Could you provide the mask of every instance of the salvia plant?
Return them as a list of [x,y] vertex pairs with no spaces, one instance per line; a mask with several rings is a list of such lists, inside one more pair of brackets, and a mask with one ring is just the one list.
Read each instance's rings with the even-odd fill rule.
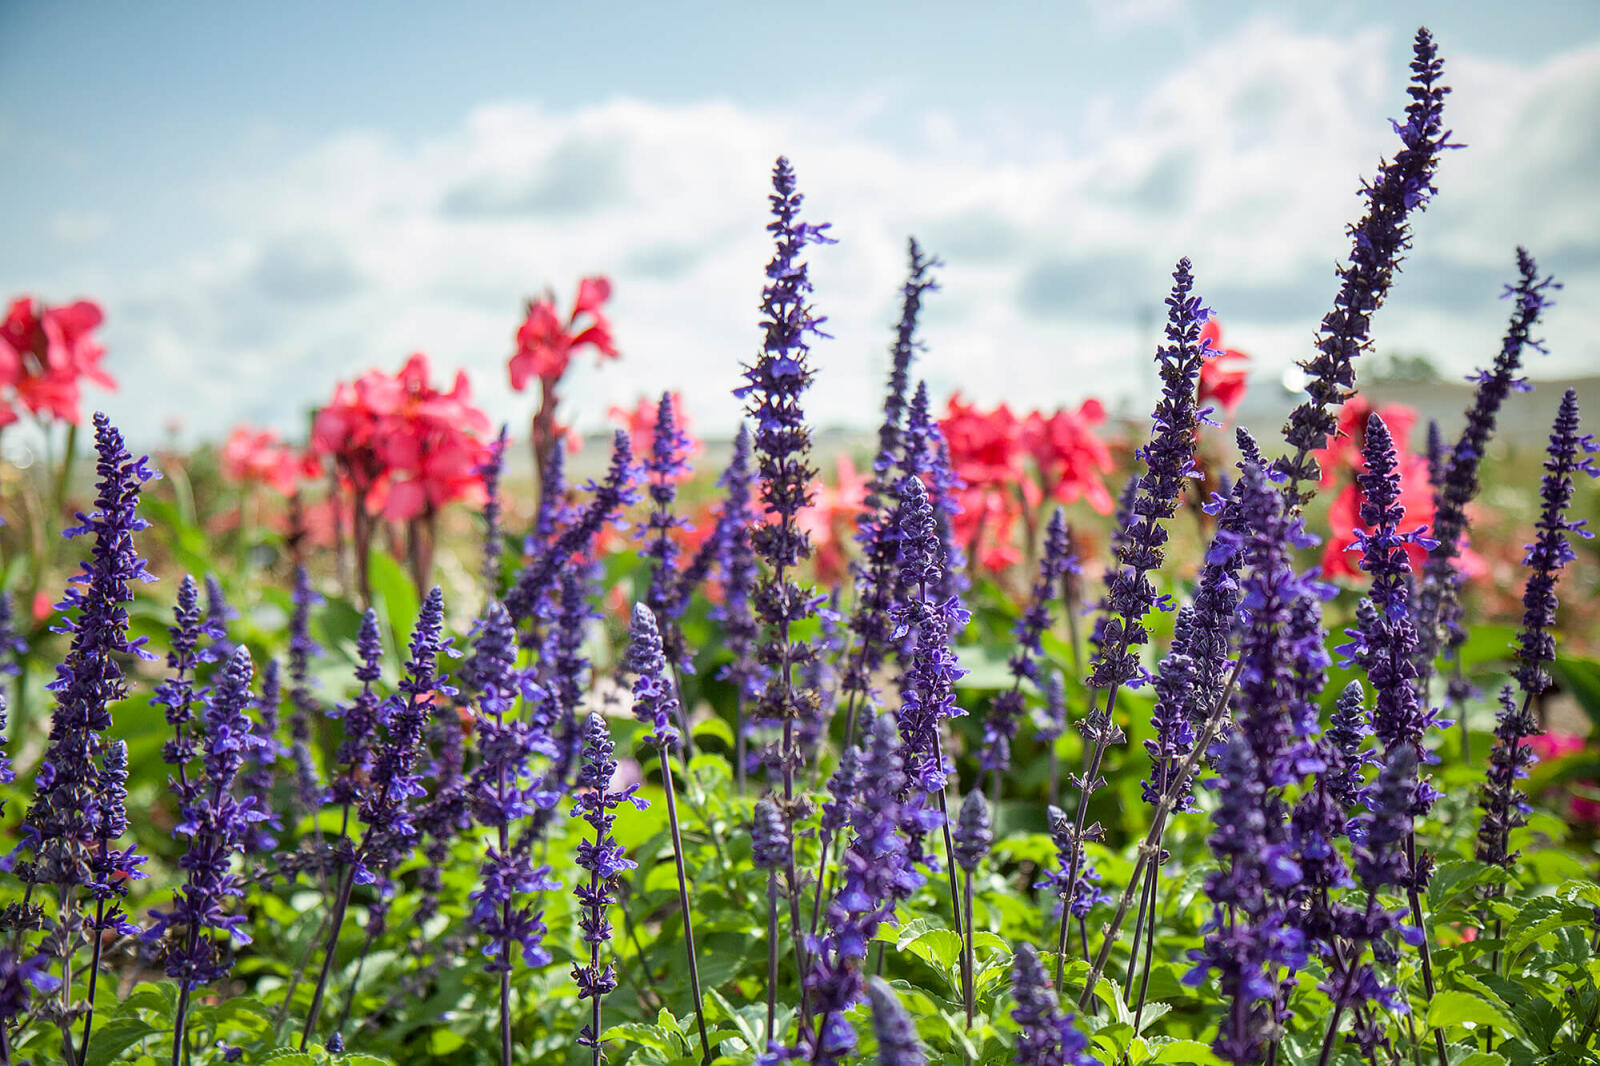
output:
[[[693,472],[689,412],[667,391],[600,457],[570,457],[554,403],[574,351],[615,358],[605,278],[585,278],[565,319],[550,296],[531,302],[510,367],[517,388],[540,379],[530,483],[465,392],[434,389],[423,357],[340,390],[316,422],[333,481],[294,482],[305,458],[272,436],[256,459],[297,487],[287,535],[223,522],[178,454],[166,482],[97,414],[93,499],[63,532],[80,561],[55,606],[32,591],[56,572],[6,501],[0,666],[0,1062],[213,1064],[850,1063],[1574,1066],[1600,1057],[1600,934],[1594,749],[1573,724],[1600,712],[1592,619],[1596,453],[1573,391],[1542,407],[1553,415],[1535,501],[1532,454],[1502,437],[1559,284],[1519,247],[1506,331],[1457,425],[1435,420],[1416,454],[1402,412],[1362,395],[1361,364],[1451,143],[1442,59],[1419,30],[1396,148],[1359,189],[1362,211],[1303,367],[1310,384],[1277,439],[1213,418],[1218,331],[1200,291],[1224,289],[1201,255],[1176,261],[1155,362],[1161,393],[1126,447],[1096,443],[1095,492],[1039,491],[989,432],[1007,420],[1053,477],[1075,462],[1042,438],[1068,423],[940,412],[919,329],[941,264],[910,240],[875,433],[862,447],[860,484],[822,491],[806,404],[824,334],[812,273],[830,270],[831,228],[810,220],[795,166],[776,161],[753,357],[725,374],[745,413],[720,473]],[[394,386],[421,405],[398,413],[364,399]],[[452,500],[476,506],[476,526],[446,521]],[[1348,508],[1315,495],[1342,478]],[[606,467],[579,485],[568,463]],[[313,494],[331,501],[313,537]]]

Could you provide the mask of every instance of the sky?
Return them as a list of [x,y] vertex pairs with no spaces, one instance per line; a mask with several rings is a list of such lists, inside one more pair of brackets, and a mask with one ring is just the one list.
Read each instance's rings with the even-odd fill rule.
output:
[[303,436],[306,413],[342,379],[425,352],[441,377],[464,367],[489,414],[524,426],[535,398],[511,393],[504,368],[526,299],[550,288],[564,304],[584,274],[609,274],[621,363],[578,369],[567,399],[579,428],[599,428],[609,407],[677,387],[702,432],[728,432],[739,415],[730,391],[757,346],[769,170],[780,152],[793,159],[812,219],[830,221],[839,243],[811,253],[817,306],[834,338],[817,345],[809,413],[819,425],[867,427],[875,412],[910,234],[942,259],[941,291],[928,299],[919,369],[936,395],[1050,408],[1095,395],[1124,411],[1146,403],[1155,330],[1174,261],[1185,254],[1230,346],[1253,354],[1261,389],[1304,355],[1332,297],[1360,182],[1398,145],[1387,120],[1403,113],[1411,33],[1423,22],[1435,32],[1452,87],[1446,120],[1467,147],[1446,157],[1404,273],[1376,324],[1379,352],[1426,353],[1453,376],[1493,359],[1508,309],[1498,298],[1523,243],[1565,284],[1533,374],[1555,376],[1600,368],[1600,5],[1591,2],[1251,4],[1177,0],[754,4],[376,4],[0,4],[0,142],[9,210],[0,215],[0,294],[100,301],[117,393],[87,395],[140,441],[178,424],[187,440],[217,440],[241,420]]

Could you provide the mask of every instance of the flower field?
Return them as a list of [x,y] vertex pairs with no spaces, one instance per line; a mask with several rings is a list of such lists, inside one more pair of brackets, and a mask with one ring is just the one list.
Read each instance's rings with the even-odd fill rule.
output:
[[1479,1066],[1600,1062],[1600,609],[1600,558],[1588,539],[1600,472],[1575,391],[1537,396],[1551,427],[1542,448],[1499,439],[1496,419],[1532,373],[1561,288],[1525,249],[1507,249],[1506,332],[1472,380],[1472,407],[1446,426],[1361,389],[1374,316],[1396,284],[1450,137],[1443,60],[1421,30],[1393,151],[1360,186],[1362,210],[1302,367],[1308,385],[1283,427],[1237,424],[1252,364],[1207,305],[1204,256],[1175,263],[1156,363],[1161,391],[1149,419],[1114,419],[1099,400],[1021,412],[931,392],[919,374],[919,315],[939,294],[939,260],[912,239],[875,438],[824,456],[806,415],[814,352],[829,343],[808,271],[848,237],[809,215],[794,165],[772,168],[770,250],[748,357],[726,369],[746,417],[730,446],[699,440],[686,398],[670,390],[613,411],[614,438],[579,451],[575,359],[626,375],[604,276],[531,300],[506,360],[506,386],[527,398],[525,423],[495,427],[465,374],[444,375],[420,352],[310,398],[304,440],[241,425],[218,447],[140,455],[82,391],[116,389],[98,304],[16,298],[0,327],[0,430],[47,442],[46,461],[0,470],[0,826],[0,1064],[843,1063]]

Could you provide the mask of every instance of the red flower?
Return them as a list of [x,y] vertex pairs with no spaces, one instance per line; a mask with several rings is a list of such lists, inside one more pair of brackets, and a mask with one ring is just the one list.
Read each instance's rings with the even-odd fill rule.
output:
[[[1102,404],[1090,398],[1076,410],[1060,409],[1049,415],[1036,410],[1019,420],[1004,403],[986,414],[961,401],[958,394],[949,400],[947,416],[939,423],[948,443],[954,472],[966,485],[956,493],[962,512],[953,518],[953,532],[958,542],[984,567],[997,572],[1017,562],[1021,556],[1015,544],[1015,527],[1026,511],[1037,510],[1047,496],[1068,504],[1082,498],[1101,514],[1111,513],[1114,504],[1102,478],[1114,468],[1110,451],[1092,430],[1106,420]],[[1029,457],[1037,469],[1037,479],[1029,474]]]
[[[1528,739],[1528,746],[1541,761],[1557,760],[1583,751],[1587,742],[1580,736],[1552,730]],[[1600,826],[1600,801],[1581,796],[1573,796],[1568,810],[1572,817],[1593,826]],[[1584,788],[1595,789],[1594,782],[1579,782]]]
[[[602,309],[612,293],[608,278],[598,276],[582,279],[571,313],[564,322],[557,314],[553,296],[547,295],[529,303],[526,319],[516,332],[517,349],[508,363],[511,387],[520,393],[534,377],[548,385],[564,376],[574,352],[586,346],[593,347],[601,358],[617,358],[619,353],[614,344],[609,323]],[[575,328],[585,315],[589,323],[581,330]]]
[[1072,503],[1083,497],[1099,514],[1110,514],[1115,505],[1101,476],[1112,472],[1113,462],[1109,448],[1092,431],[1105,421],[1105,411],[1100,402],[1092,398],[1085,401],[1076,412],[1062,409],[1047,417],[1038,411],[1029,413],[1023,425],[1021,438],[1024,447],[1037,463],[1046,492],[1061,503]]
[[483,490],[479,468],[488,458],[489,419],[473,402],[466,374],[459,371],[449,392],[443,392],[430,383],[427,358],[418,352],[393,377],[371,370],[353,382],[337,384],[332,401],[317,414],[312,433],[313,454],[334,458],[342,478],[362,501],[368,513],[381,511],[391,521],[404,522],[457,500],[481,502]]
[[1208,344],[1212,350],[1202,364],[1199,384],[1198,397],[1202,407],[1210,400],[1230,418],[1247,392],[1248,367],[1251,357],[1243,352],[1222,348],[1220,322],[1214,318],[1207,322],[1202,331],[1202,344]]
[[[1360,515],[1361,493],[1358,485],[1352,481],[1346,485],[1330,506],[1327,522],[1332,532],[1323,552],[1323,570],[1326,576],[1356,577],[1359,573],[1360,554],[1356,547],[1355,529],[1370,532],[1371,528],[1362,523]],[[1434,501],[1425,457],[1402,454],[1400,458],[1401,485],[1400,504],[1404,511],[1401,528],[1409,530],[1421,526],[1431,527],[1434,516]],[[1407,543],[1406,550],[1412,573],[1420,574],[1427,558],[1427,550],[1417,543]]]
[[801,510],[797,516],[798,527],[810,538],[817,578],[824,586],[831,586],[843,580],[848,574],[848,547],[852,542],[866,493],[867,478],[858,473],[849,456],[841,455],[836,460],[836,483],[830,486],[820,479],[813,482],[814,499],[812,505]]
[[0,326],[0,427],[18,420],[15,405],[19,403],[35,416],[59,419],[75,425],[80,422],[79,402],[81,382],[85,379],[107,389],[116,389],[116,382],[98,366],[106,351],[92,335],[105,318],[98,305],[85,299],[63,307],[49,308],[24,295],[13,302]]
[[292,446],[281,441],[277,433],[270,429],[257,430],[247,425],[240,425],[234,429],[221,449],[220,458],[224,477],[240,484],[266,484],[285,498],[294,494],[301,478],[313,478],[319,475],[319,466],[313,455],[300,453]]
[[[641,462],[650,455],[655,441],[655,426],[659,409],[659,397],[641,397],[631,410],[612,405],[607,415],[628,431],[633,455]],[[685,460],[692,460],[703,453],[705,444],[692,433],[693,420],[687,412],[679,392],[673,390],[671,394],[673,415],[679,430],[690,442],[683,456]],[[691,479],[694,471],[685,469],[675,480],[684,481]]]

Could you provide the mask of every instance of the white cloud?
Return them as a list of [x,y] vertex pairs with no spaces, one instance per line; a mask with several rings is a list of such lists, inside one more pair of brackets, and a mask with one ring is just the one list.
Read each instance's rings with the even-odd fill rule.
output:
[[[1348,247],[1343,228],[1360,206],[1353,192],[1396,142],[1383,121],[1406,103],[1377,32],[1345,37],[1300,34],[1263,19],[1212,45],[1128,110],[1099,99],[1019,145],[1013,130],[972,128],[936,112],[904,115],[910,140],[892,146],[871,134],[898,105],[874,98],[849,115],[621,100],[566,113],[517,102],[480,106],[451,131],[415,142],[354,130],[226,184],[196,191],[228,243],[103,287],[126,393],[111,406],[148,435],[174,410],[199,434],[216,435],[241,416],[297,429],[304,407],[326,396],[334,380],[424,349],[443,372],[464,365],[492,414],[521,426],[532,399],[509,394],[503,368],[524,298],[551,284],[566,301],[579,275],[608,271],[617,282],[614,316],[624,362],[580,372],[568,395],[582,426],[597,424],[607,407],[665,387],[682,387],[702,429],[728,429],[738,410],[728,391],[756,344],[768,170],[780,150],[794,158],[812,217],[832,221],[841,244],[812,253],[818,304],[836,338],[817,347],[821,376],[808,403],[819,423],[871,421],[909,234],[948,259],[925,325],[930,350],[920,369],[937,389],[1034,406],[1137,393],[1149,385],[1145,356],[1173,260],[1187,253],[1235,343],[1256,353],[1268,378],[1303,351],[1334,286],[1332,266]],[[1391,342],[1438,353],[1455,369],[1492,354],[1502,308],[1492,299],[1518,239],[1583,265],[1547,333],[1571,366],[1594,360],[1592,293],[1600,266],[1600,207],[1586,183],[1595,168],[1593,140],[1578,136],[1600,90],[1593,49],[1524,69],[1455,56],[1450,121],[1473,147],[1445,160],[1438,205],[1419,225],[1418,256],[1379,325]],[[1442,278],[1453,279],[1454,315],[1428,310]]]

